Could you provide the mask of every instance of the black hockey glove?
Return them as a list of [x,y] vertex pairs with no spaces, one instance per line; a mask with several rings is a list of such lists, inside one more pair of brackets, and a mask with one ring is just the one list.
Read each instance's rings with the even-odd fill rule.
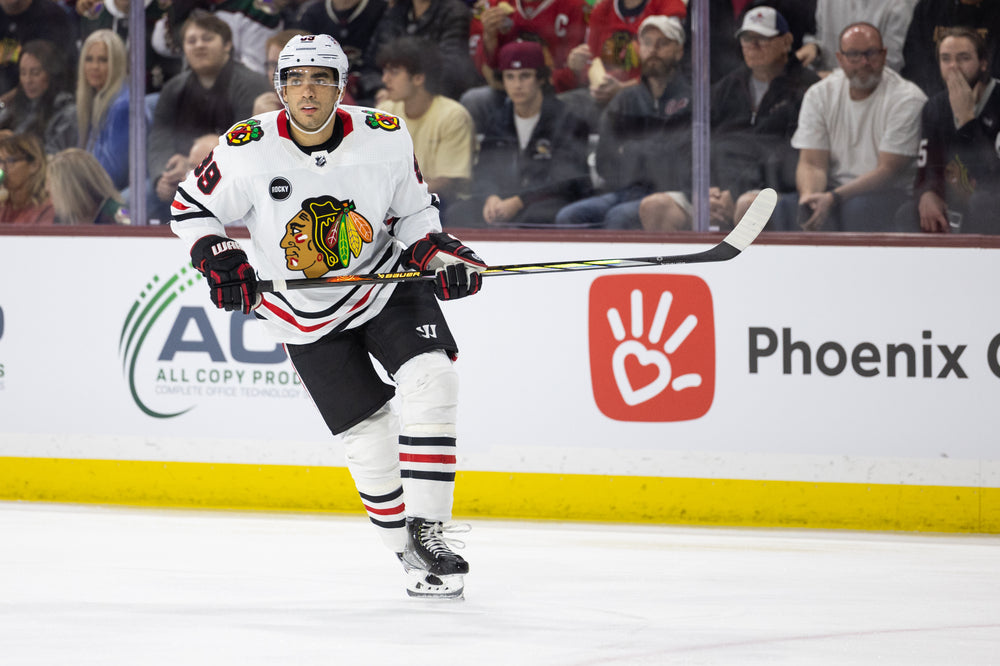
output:
[[484,261],[473,251],[452,235],[445,233],[431,233],[418,241],[404,251],[401,259],[404,266],[421,271],[429,270],[436,271],[434,285],[436,297],[441,300],[449,300],[475,294],[480,290],[482,283],[480,271],[488,267]]
[[218,308],[230,311],[238,310],[248,315],[257,303],[257,281],[254,269],[248,262],[247,256],[235,240],[215,235],[209,235],[198,240],[191,249],[192,264],[206,279],[210,287],[211,299]]

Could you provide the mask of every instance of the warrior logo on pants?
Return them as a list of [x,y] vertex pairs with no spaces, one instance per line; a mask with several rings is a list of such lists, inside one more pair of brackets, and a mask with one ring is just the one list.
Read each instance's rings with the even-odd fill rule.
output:
[[364,243],[373,242],[373,230],[371,225],[356,209],[353,200],[341,201],[329,196],[305,199],[300,211],[285,224],[286,232],[280,243],[285,252],[287,269],[302,272],[309,278],[319,277],[332,270],[348,268],[351,258],[360,256]]

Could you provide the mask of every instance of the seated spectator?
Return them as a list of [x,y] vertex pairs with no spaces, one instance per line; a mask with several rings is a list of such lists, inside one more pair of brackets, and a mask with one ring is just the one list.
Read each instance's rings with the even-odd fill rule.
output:
[[[803,44],[805,34],[815,34],[815,0],[712,0],[708,0],[710,20],[709,39],[711,47],[710,66],[710,80],[713,85],[733,71],[742,67],[743,61],[739,43],[731,39],[742,23],[746,13],[751,9],[762,6],[772,7],[786,19],[793,38],[793,51],[797,51]],[[690,78],[692,72],[691,51],[692,41],[686,43],[683,69]],[[692,11],[689,11],[685,23],[686,34],[691,34]]]
[[486,225],[551,228],[556,212],[564,205],[590,193],[591,188],[586,163],[587,127],[552,92],[542,47],[537,42],[512,42],[501,48],[498,62],[508,99],[494,115],[482,141],[478,161],[474,169],[475,196],[451,206],[446,213],[446,225],[454,227],[474,227]]
[[965,28],[947,28],[938,45],[940,75],[947,88],[933,96],[923,108],[921,152],[914,192],[915,200],[902,208],[899,213],[910,223],[918,216],[921,229],[926,232],[951,232],[1000,234],[1000,159],[996,149],[1000,120],[1000,87],[996,78],[990,77],[988,46],[978,31]]
[[641,73],[641,64],[638,55],[638,28],[648,16],[668,16],[685,19],[687,2],[683,0],[600,0],[594,5],[589,21],[589,33],[587,42],[574,48],[568,56],[568,65],[577,75],[587,78],[590,88],[564,94],[562,98],[583,114],[591,127],[596,127],[600,113],[621,89],[638,84]]
[[[279,10],[284,1],[261,2],[257,0],[173,0],[164,3],[167,13],[155,23],[153,31],[149,32],[151,43],[156,52],[165,57],[175,57],[183,48],[183,32],[189,18],[197,12],[209,12],[229,26],[232,59],[255,73],[265,74],[265,41],[283,28],[283,20]],[[182,26],[175,34],[174,26]]]
[[0,0],[0,37],[2,44],[0,51],[0,96],[18,86],[19,72],[19,58],[23,48],[29,42],[41,39],[60,45],[59,55],[64,59],[62,69],[67,72],[75,65],[77,28],[66,11],[52,0]]
[[919,114],[927,97],[918,88],[885,65],[886,53],[878,29],[866,22],[847,26],[841,37],[837,60],[841,68],[810,88],[805,95],[792,145],[800,150],[796,176],[798,194],[782,195],[768,228],[774,230],[903,231],[916,229],[896,229],[893,224],[894,213],[907,197],[919,144]]
[[388,99],[377,107],[403,119],[412,138],[415,158],[429,190],[439,196],[444,208],[467,189],[471,176],[474,139],[473,123],[469,114],[461,104],[438,93],[441,62],[437,50],[418,38],[404,37],[389,43],[378,55],[378,65],[383,71],[383,81]]
[[[302,6],[289,27],[299,29],[308,34],[328,34],[339,42],[349,60],[348,86],[346,92],[354,98],[358,98],[358,79],[368,68],[365,58],[369,53],[367,47],[374,37],[379,22],[388,7],[386,0],[319,0]],[[283,37],[282,43],[274,53],[276,61],[277,54],[290,37]],[[269,61],[271,51],[269,45]]]
[[119,36],[110,30],[98,30],[89,34],[82,47],[78,70],[76,104],[72,111],[72,124],[75,129],[76,140],[68,145],[49,145],[59,150],[73,146],[81,147],[93,154],[119,190],[129,186],[129,90],[126,79],[127,57],[124,44]]
[[585,0],[524,0],[513,4],[503,0],[480,0],[476,5],[471,25],[470,46],[473,51],[476,68],[488,84],[471,88],[461,98],[462,104],[470,111],[478,128],[483,128],[494,110],[503,104],[504,96],[502,83],[496,78],[497,56],[502,46],[513,41],[538,41],[543,47],[547,61],[553,68],[552,83],[557,93],[577,88],[588,83],[582,68],[576,73],[567,66],[569,51],[584,42],[587,27],[584,12]]
[[[99,30],[112,30],[126,45],[128,37],[130,0],[76,0],[75,7],[79,17],[81,38],[85,40],[92,33]],[[167,57],[160,54],[153,48],[151,38],[157,22],[165,15],[167,3],[150,0],[145,0],[146,51],[145,57],[146,73],[145,90],[146,94],[160,91],[167,80],[181,71],[182,61],[178,54]]]
[[52,202],[46,191],[46,158],[40,139],[33,134],[9,134],[0,138],[0,167],[3,171],[0,181],[0,224],[49,225],[54,223],[55,216]]
[[72,145],[76,126],[71,121],[72,115],[63,111],[73,107],[73,96],[69,89],[71,78],[66,68],[65,59],[54,44],[46,40],[34,40],[24,45],[19,62],[19,84],[0,99],[0,129],[10,130],[14,133],[32,133],[50,145]]
[[936,57],[938,44],[944,31],[948,28],[965,26],[976,29],[986,42],[992,77],[1000,77],[1000,2],[983,2],[979,0],[919,0],[913,10],[913,17],[908,29],[903,47],[904,65],[900,73],[906,78],[917,84],[930,98],[945,88],[940,74],[938,61]]
[[640,229],[639,207],[643,197],[657,191],[668,192],[690,221],[690,187],[691,87],[679,70],[685,37],[681,21],[677,17],[649,16],[639,27],[639,56],[642,74],[639,84],[627,87],[612,99],[601,118],[596,158],[597,171],[604,180],[607,192],[569,205],[559,211],[555,221],[559,226]]
[[110,177],[93,155],[79,148],[68,148],[51,157],[48,164],[47,187],[55,212],[56,224],[131,224],[120,193],[113,184]]
[[373,37],[364,56],[364,68],[359,83],[357,101],[362,104],[373,105],[385,99],[385,92],[381,82],[381,74],[376,65],[378,52],[387,44],[397,38],[408,35],[421,38],[436,45],[444,62],[441,83],[441,93],[457,100],[465,90],[482,81],[476,72],[469,53],[469,41],[471,12],[463,0],[396,0],[387,10],[380,20]]
[[850,24],[865,22],[870,23],[878,29],[887,52],[886,63],[892,70],[899,72],[903,64],[903,45],[912,16],[913,0],[816,0],[815,34],[806,35],[803,46],[796,54],[803,64],[817,71],[823,78],[839,65],[838,51],[840,34]]
[[[796,128],[799,111],[806,89],[820,78],[805,67],[792,55],[793,37],[782,14],[767,6],[758,6],[748,11],[736,36],[742,50],[743,64],[713,86],[711,92],[711,162],[713,186],[710,191],[710,223],[722,229],[731,228],[764,186],[786,192],[795,190],[794,172],[797,156],[790,142]],[[644,229],[661,230],[691,227],[691,222],[673,199],[664,193],[654,193],[645,198],[640,205],[640,218]]]
[[149,217],[167,219],[169,205],[177,185],[188,171],[187,156],[196,137],[207,133],[222,134],[237,121],[251,117],[254,101],[259,95],[272,89],[272,84],[261,74],[252,71],[231,59],[232,45],[229,26],[219,18],[206,12],[198,11],[192,13],[182,28],[185,57],[190,68],[169,81],[161,92],[150,129],[148,148],[148,170],[158,198],[163,205]]

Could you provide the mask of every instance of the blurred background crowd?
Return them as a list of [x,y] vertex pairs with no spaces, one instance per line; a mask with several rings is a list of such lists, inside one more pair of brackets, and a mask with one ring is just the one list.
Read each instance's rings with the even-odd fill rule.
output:
[[[376,107],[406,120],[423,177],[441,199],[445,227],[683,230],[731,228],[761,188],[772,187],[781,194],[769,230],[1000,234],[1000,92],[997,88],[1000,1],[988,0],[149,0],[0,0],[0,224],[140,224],[169,222],[169,204],[181,180],[206,157],[230,126],[255,114],[281,110],[272,82],[278,52],[293,34],[330,34],[340,42],[351,62],[344,103]],[[130,182],[130,139],[136,116],[144,119],[146,183]],[[697,160],[696,130],[702,124],[707,132],[707,161]],[[127,201],[143,200],[143,219],[130,219]],[[144,25],[144,36],[132,46],[129,25]],[[138,53],[144,61],[144,77],[132,71]],[[129,19],[142,6],[144,22]],[[692,20],[707,9],[708,23]]]

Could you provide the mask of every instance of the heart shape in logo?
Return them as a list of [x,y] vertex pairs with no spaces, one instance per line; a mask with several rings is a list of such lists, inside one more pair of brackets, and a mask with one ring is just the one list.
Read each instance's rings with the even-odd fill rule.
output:
[[[643,344],[635,340],[629,340],[621,343],[614,351],[612,357],[612,367],[615,380],[623,400],[629,406],[634,406],[646,401],[660,394],[670,384],[672,371],[669,360],[666,355],[658,350],[647,349]],[[628,357],[634,357],[643,366],[655,365],[659,371],[656,377],[646,385],[638,388],[633,387],[626,371],[625,362]]]

